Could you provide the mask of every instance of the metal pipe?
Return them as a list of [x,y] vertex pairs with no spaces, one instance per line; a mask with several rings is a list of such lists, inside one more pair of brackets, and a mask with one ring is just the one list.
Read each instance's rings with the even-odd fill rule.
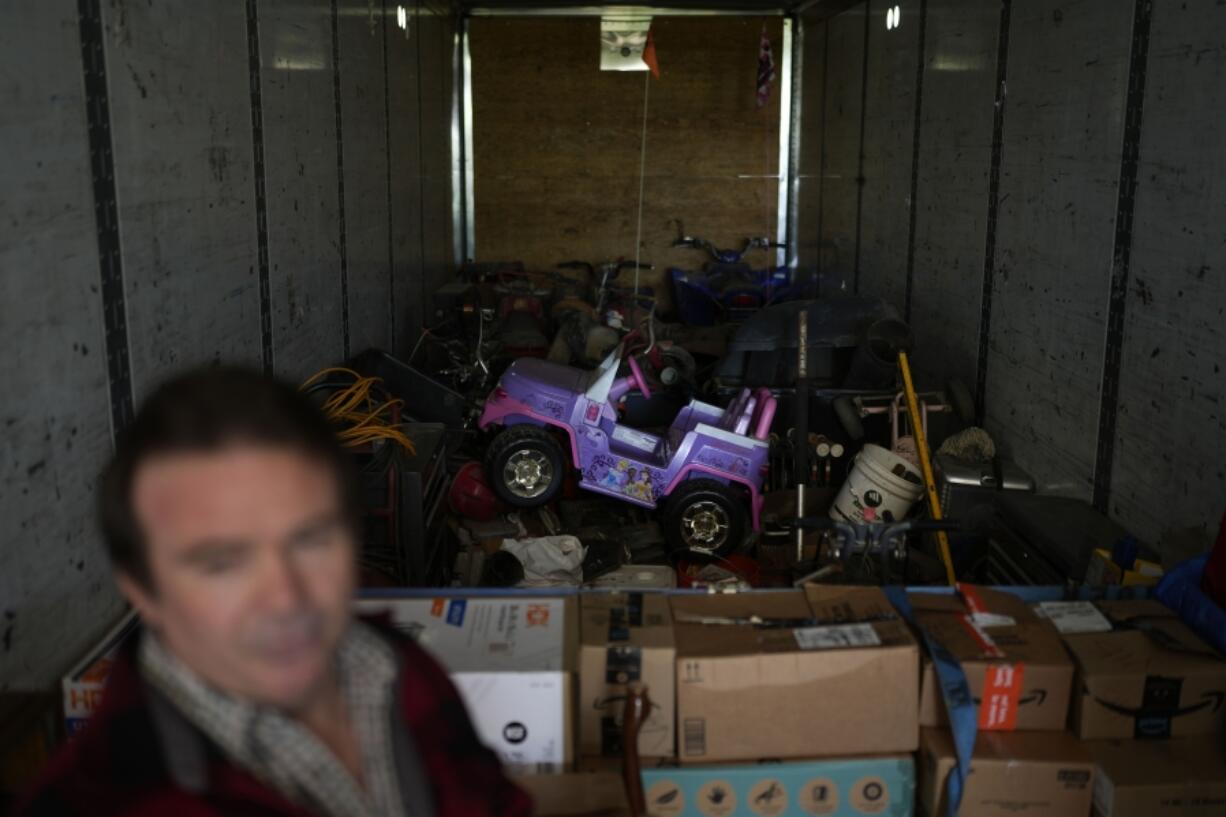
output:
[[[808,425],[809,380],[808,375],[808,308],[802,308],[798,313],[798,360],[797,381],[795,393],[795,422],[794,455],[796,459],[794,465],[797,488],[797,519],[806,516],[806,487],[810,477]],[[796,559],[798,563],[803,560],[803,529],[797,525],[796,534]]]
[[781,246],[776,250],[776,266],[788,265],[789,224],[792,167],[791,169],[793,126],[792,108],[793,104],[794,80],[793,68],[795,27],[793,18],[785,18],[783,22],[781,66],[778,73],[780,101],[777,208],[776,242]]

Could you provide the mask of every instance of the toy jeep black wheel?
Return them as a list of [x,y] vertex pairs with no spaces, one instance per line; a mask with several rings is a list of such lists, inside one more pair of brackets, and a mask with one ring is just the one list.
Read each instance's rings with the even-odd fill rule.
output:
[[529,425],[508,427],[496,436],[487,450],[484,462],[487,475],[494,490],[502,500],[515,507],[528,508],[544,505],[557,493],[565,477],[563,452],[557,440],[545,430]]
[[708,558],[726,555],[740,546],[746,534],[747,516],[745,501],[739,492],[712,479],[694,479],[682,483],[669,497],[664,505],[663,521],[665,538],[673,554],[695,558]]

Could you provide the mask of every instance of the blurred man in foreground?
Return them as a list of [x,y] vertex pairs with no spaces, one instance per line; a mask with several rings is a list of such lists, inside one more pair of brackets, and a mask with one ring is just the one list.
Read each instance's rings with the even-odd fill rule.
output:
[[87,728],[55,759],[19,815],[75,815],[373,817],[444,815],[522,815],[531,810],[526,796],[505,778],[495,755],[479,743],[460,699],[444,672],[417,646],[382,626],[354,619],[350,608],[356,581],[357,506],[347,458],[322,415],[293,389],[244,370],[210,369],[182,376],[154,392],[124,435],[100,485],[102,528],[120,590],[140,614],[145,629],[127,644],[113,669],[103,703]]

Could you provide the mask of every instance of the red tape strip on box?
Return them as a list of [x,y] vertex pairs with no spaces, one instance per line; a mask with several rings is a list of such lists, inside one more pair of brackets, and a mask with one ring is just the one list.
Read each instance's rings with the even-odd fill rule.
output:
[[959,582],[954,585],[957,592],[961,597],[968,610],[973,614],[987,612],[987,608],[977,590],[973,585]]
[[963,614],[959,618],[964,627],[976,642],[985,656],[993,658],[1003,658],[1004,654],[992,639],[985,629],[975,622],[971,614]]
[[979,729],[987,731],[1012,731],[1015,727],[1024,678],[1024,663],[992,665],[986,668],[983,693],[979,710]]

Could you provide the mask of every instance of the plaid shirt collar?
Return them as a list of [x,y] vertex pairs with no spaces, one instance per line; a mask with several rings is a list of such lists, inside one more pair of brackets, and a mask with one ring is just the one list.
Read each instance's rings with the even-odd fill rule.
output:
[[283,712],[235,698],[213,688],[169,652],[150,632],[142,640],[138,657],[139,672],[193,724],[218,745],[231,760],[295,802],[331,817],[387,817],[406,813],[399,781],[392,729],[398,665],[393,648],[366,625],[355,620],[342,640],[337,657],[342,690],[361,747],[366,788],[362,787],[314,734]]

